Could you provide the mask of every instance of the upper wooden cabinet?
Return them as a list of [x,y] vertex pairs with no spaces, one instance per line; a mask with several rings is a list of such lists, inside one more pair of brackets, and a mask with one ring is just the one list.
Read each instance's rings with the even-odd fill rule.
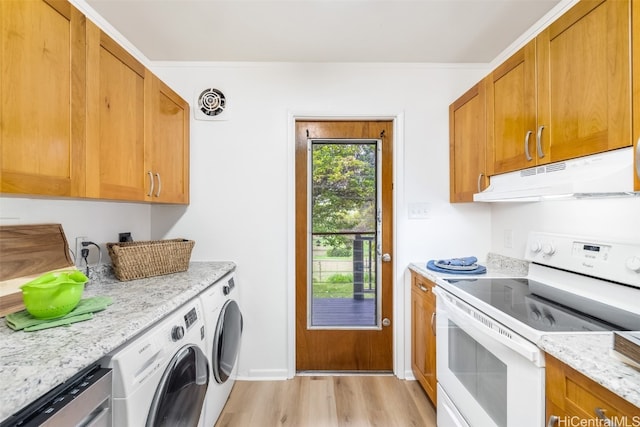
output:
[[189,204],[189,124],[190,116],[188,103],[154,75],[149,73],[146,80],[148,100],[146,112],[147,122],[147,130],[145,140],[145,169],[151,186],[146,193],[147,199],[156,202]]
[[58,0],[0,0],[1,49],[2,71],[0,77],[1,99],[0,192],[12,193],[185,204],[189,202],[189,105],[123,48],[67,2]]
[[0,63],[2,67],[0,78],[0,192],[11,193],[77,197],[85,194],[85,162],[84,158],[85,136],[85,17],[67,2],[4,0],[0,2]]
[[87,87],[87,157],[88,161],[87,176],[87,196],[95,198],[140,201],[145,200],[145,124],[145,88],[146,68],[94,24],[87,22],[87,58],[88,64]]
[[496,174],[606,151],[631,145],[630,29],[630,0],[583,0],[559,18],[490,75],[487,91],[489,174]]
[[449,106],[450,148],[450,202],[472,202],[474,193],[482,191],[486,186],[487,177],[485,156],[486,142],[486,128],[485,81],[482,80]]
[[535,165],[537,128],[536,114],[536,43],[534,39],[522,48],[495,70],[486,78],[487,82],[487,171],[489,175],[522,169]]
[[634,164],[635,168],[634,179],[634,189],[640,192],[640,1],[632,1],[632,21],[633,25],[632,32],[632,69],[633,113],[633,139],[635,144],[634,151],[635,155]]
[[412,308],[412,371],[434,405],[436,405],[437,399],[436,354],[435,316],[436,304],[436,298],[433,292],[436,284],[416,273],[411,271],[412,290],[411,294]]

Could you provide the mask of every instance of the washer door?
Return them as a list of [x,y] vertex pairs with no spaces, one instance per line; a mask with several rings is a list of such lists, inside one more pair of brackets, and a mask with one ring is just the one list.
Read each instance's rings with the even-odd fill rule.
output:
[[176,426],[187,427],[198,426],[209,381],[209,373],[206,357],[199,347],[192,345],[186,345],[179,350],[171,360],[162,377],[154,396],[145,427]]
[[221,384],[227,381],[233,370],[238,352],[240,343],[243,325],[243,319],[238,305],[235,300],[228,300],[223,306],[220,312],[215,332],[212,353],[212,361],[214,377],[217,382]]

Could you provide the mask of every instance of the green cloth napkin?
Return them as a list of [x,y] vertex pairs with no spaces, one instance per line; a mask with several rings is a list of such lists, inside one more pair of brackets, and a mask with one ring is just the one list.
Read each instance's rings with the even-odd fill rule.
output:
[[75,308],[69,313],[62,317],[54,319],[38,319],[34,317],[25,310],[7,315],[5,319],[7,324],[11,329],[18,330],[23,330],[27,332],[35,331],[60,326],[68,325],[72,323],[93,319],[93,313],[103,310],[113,302],[111,297],[102,297],[98,296],[81,300]]

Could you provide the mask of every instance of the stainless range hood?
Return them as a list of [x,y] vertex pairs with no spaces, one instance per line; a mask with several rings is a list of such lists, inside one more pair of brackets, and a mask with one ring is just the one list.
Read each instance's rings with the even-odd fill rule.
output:
[[491,177],[489,187],[482,192],[474,195],[474,201],[487,202],[524,202],[568,198],[639,196],[633,189],[633,147],[628,147],[579,158],[497,175]]

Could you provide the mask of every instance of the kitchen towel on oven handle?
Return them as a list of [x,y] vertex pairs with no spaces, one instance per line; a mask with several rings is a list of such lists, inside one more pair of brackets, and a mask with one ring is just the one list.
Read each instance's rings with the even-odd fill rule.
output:
[[443,268],[436,265],[436,260],[430,260],[427,264],[427,269],[434,271],[445,273],[454,274],[482,274],[486,273],[486,267],[479,264],[476,264],[477,267],[471,270],[449,269]]

